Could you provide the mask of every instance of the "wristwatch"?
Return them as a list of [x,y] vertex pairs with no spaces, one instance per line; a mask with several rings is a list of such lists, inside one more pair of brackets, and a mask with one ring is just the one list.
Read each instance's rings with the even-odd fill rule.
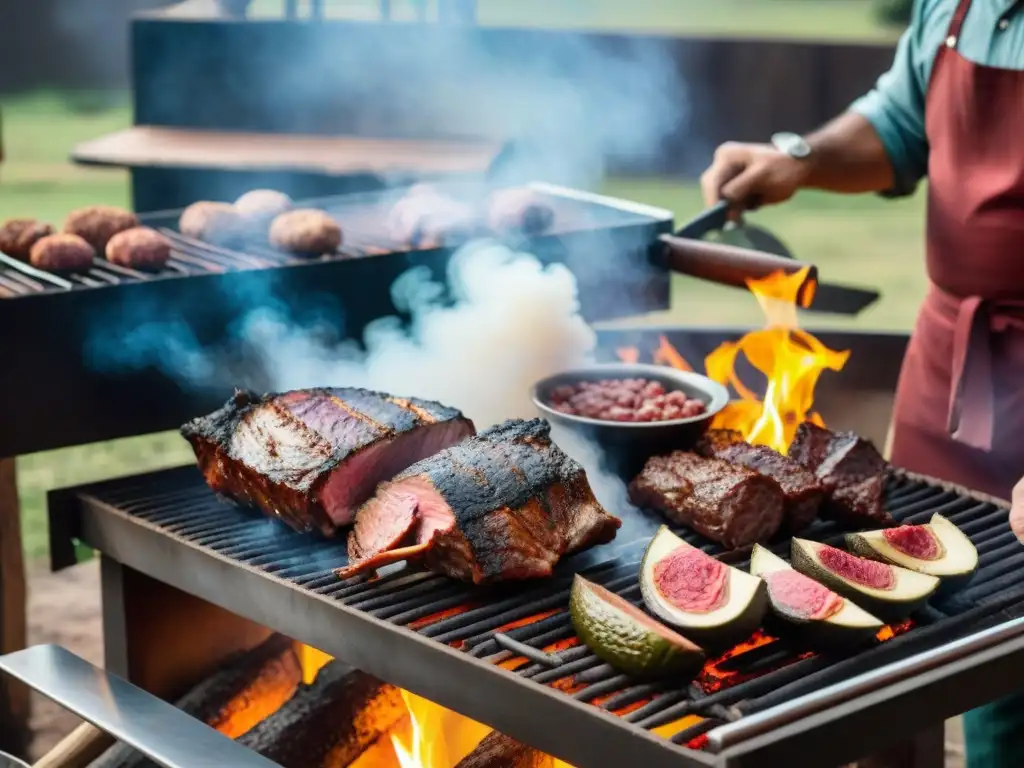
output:
[[771,140],[772,145],[779,151],[796,159],[806,159],[812,153],[812,149],[808,142],[801,136],[795,133],[789,132],[779,132],[772,135]]

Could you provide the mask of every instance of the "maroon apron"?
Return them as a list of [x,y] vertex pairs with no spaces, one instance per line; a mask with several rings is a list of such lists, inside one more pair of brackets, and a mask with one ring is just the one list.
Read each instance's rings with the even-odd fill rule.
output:
[[897,465],[1009,500],[1012,486],[1024,475],[1024,71],[1001,69],[969,62],[956,51],[957,41],[972,0],[960,0],[944,43],[937,53],[926,97],[926,135],[930,146],[927,227],[927,267],[930,285],[913,333],[900,376],[895,405],[892,461]]

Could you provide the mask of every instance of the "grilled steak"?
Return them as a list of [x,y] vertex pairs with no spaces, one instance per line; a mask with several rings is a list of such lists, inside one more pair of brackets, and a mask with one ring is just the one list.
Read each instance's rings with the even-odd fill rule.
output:
[[676,451],[669,455],[650,458],[641,472],[629,485],[629,497],[633,504],[658,510],[676,524],[684,525],[729,548],[736,548],[770,539],[779,529],[783,520],[784,496],[779,484],[771,478],[749,469],[719,459],[702,457],[692,453]]
[[883,506],[883,497],[888,465],[871,442],[851,432],[835,433],[806,421],[798,427],[788,455],[814,473],[825,489],[827,497],[822,510],[822,515],[849,526],[894,525],[895,523]]
[[431,570],[476,584],[548,576],[562,557],[611,540],[622,522],[605,511],[594,497],[584,470],[550,441],[548,422],[538,420],[510,420],[414,465],[377,489],[376,495],[359,510],[348,544],[350,565],[337,573],[344,578],[400,560],[420,560]]
[[793,460],[766,446],[748,444],[738,431],[721,430],[710,430],[698,444],[696,453],[709,458],[717,458],[755,471],[776,481],[781,488],[784,496],[784,515],[785,527],[792,533],[797,533],[811,524],[816,518],[826,494],[824,488],[812,472]]
[[475,433],[473,424],[458,411],[430,401],[400,398],[360,389],[339,388],[302,390],[262,396],[241,390],[219,410],[183,425],[181,432],[191,444],[208,485],[216,492],[232,500],[257,506],[270,516],[281,519],[299,531],[318,531],[329,536],[339,527],[351,523],[358,505],[369,497],[377,485],[414,463]]

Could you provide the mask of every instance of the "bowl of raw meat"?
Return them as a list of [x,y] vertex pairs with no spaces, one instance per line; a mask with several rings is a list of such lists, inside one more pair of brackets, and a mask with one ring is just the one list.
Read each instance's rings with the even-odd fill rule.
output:
[[691,449],[707,429],[713,417],[727,405],[731,396],[726,388],[703,375],[659,365],[612,363],[568,370],[542,380],[533,386],[532,399],[541,415],[551,422],[556,432],[569,432],[601,446],[611,468],[624,473],[639,471],[648,457],[680,449]]

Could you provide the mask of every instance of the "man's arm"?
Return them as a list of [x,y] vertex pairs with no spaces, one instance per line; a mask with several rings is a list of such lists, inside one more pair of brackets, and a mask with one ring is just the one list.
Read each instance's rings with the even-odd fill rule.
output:
[[896,178],[893,164],[878,132],[867,117],[849,110],[806,138],[813,151],[807,162],[806,176],[801,183],[802,187],[845,193],[879,192],[893,188]]
[[701,179],[706,204],[711,205],[723,198],[742,203],[754,198],[766,205],[787,200],[800,188],[814,188],[843,193],[879,192],[893,196],[911,193],[926,171],[928,151],[924,123],[924,96],[926,76],[923,70],[921,13],[925,3],[917,2],[912,26],[901,37],[891,69],[881,77],[873,90],[853,104],[850,109],[807,138],[812,150],[810,157],[803,159],[792,158],[769,144],[726,143],[717,149],[713,162]]

